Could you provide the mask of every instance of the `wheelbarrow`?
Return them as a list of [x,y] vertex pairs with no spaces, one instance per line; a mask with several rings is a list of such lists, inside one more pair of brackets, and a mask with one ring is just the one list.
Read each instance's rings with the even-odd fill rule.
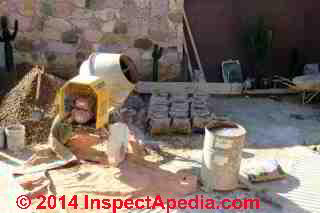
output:
[[298,76],[292,79],[292,80],[282,77],[278,76],[274,76],[273,82],[278,82],[286,86],[290,89],[298,92],[302,94],[302,104],[307,104],[311,102],[314,98],[320,94],[320,74],[309,74],[311,75],[306,75]]

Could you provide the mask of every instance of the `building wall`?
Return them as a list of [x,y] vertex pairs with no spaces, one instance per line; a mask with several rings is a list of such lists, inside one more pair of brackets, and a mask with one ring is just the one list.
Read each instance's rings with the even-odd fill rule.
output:
[[312,0],[298,1],[300,0],[267,0],[263,1],[249,0],[202,0],[200,5],[197,1],[189,0],[185,0],[185,6],[188,17],[191,24],[196,42],[199,49],[199,53],[206,72],[206,76],[209,81],[222,81],[221,68],[221,61],[229,59],[240,59],[245,73],[249,74],[254,71],[242,45],[241,35],[246,29],[248,22],[252,22],[257,16],[264,16],[267,25],[273,30],[274,37],[272,55],[272,62],[266,66],[265,74],[270,75],[275,74],[287,76],[291,74],[289,69],[291,61],[290,56],[293,48],[298,48],[301,54],[305,56],[305,62],[309,63],[320,62],[320,56],[319,52],[320,46],[319,14],[320,5],[320,1]]
[[42,58],[50,69],[66,77],[71,77],[75,75],[80,64],[91,52],[98,51],[127,54],[135,60],[141,79],[150,79],[152,72],[152,57],[153,43],[165,47],[164,54],[160,62],[160,72],[161,80],[172,80],[180,73],[180,63],[182,55],[182,38],[183,34],[182,17],[183,0],[86,0],[2,0],[0,4],[0,13],[8,16],[12,24],[15,18],[19,21],[19,33],[14,43],[16,63],[36,63]]

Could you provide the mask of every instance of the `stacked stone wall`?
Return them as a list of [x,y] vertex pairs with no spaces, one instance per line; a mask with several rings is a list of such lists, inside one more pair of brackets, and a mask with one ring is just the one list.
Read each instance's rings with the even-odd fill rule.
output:
[[138,68],[141,80],[150,80],[152,75],[152,46],[157,44],[165,48],[163,56],[160,60],[160,81],[174,80],[179,74],[182,52],[183,30],[182,18],[183,0],[1,0],[0,5],[0,14],[8,16],[12,23],[17,18],[20,27],[18,35],[14,43],[16,64],[25,63],[33,64],[42,61],[48,65],[49,69],[67,78],[74,76],[77,72],[79,66],[83,60],[87,58],[90,53],[96,51],[126,54],[133,58]]

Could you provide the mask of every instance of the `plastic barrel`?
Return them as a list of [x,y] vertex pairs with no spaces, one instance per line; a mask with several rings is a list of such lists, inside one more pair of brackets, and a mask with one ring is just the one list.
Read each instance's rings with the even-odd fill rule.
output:
[[201,180],[203,185],[203,189],[208,192],[215,190],[218,191],[232,191],[238,187],[239,175],[241,160],[242,149],[245,141],[246,131],[242,126],[236,124],[237,128],[229,128],[211,129],[205,128],[205,135],[203,149],[203,164],[201,170]]
[[5,131],[7,143],[7,148],[12,151],[17,151],[25,147],[25,128],[23,125],[19,124],[14,124],[16,125],[11,125],[5,128]]

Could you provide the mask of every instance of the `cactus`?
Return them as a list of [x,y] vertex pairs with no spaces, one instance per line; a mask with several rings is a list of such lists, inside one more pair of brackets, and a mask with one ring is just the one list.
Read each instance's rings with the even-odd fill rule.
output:
[[6,16],[2,16],[0,20],[2,31],[2,36],[0,36],[0,42],[4,42],[5,59],[5,63],[6,69],[8,72],[12,71],[14,69],[14,65],[13,50],[12,46],[10,42],[14,40],[16,37],[18,30],[18,22],[19,21],[15,20],[14,27],[14,31],[15,32],[11,33],[8,28],[8,19]]
[[153,60],[153,81],[158,81],[159,77],[158,74],[158,70],[159,60],[162,56],[163,48],[158,46],[159,45],[154,45],[154,49],[152,54]]

